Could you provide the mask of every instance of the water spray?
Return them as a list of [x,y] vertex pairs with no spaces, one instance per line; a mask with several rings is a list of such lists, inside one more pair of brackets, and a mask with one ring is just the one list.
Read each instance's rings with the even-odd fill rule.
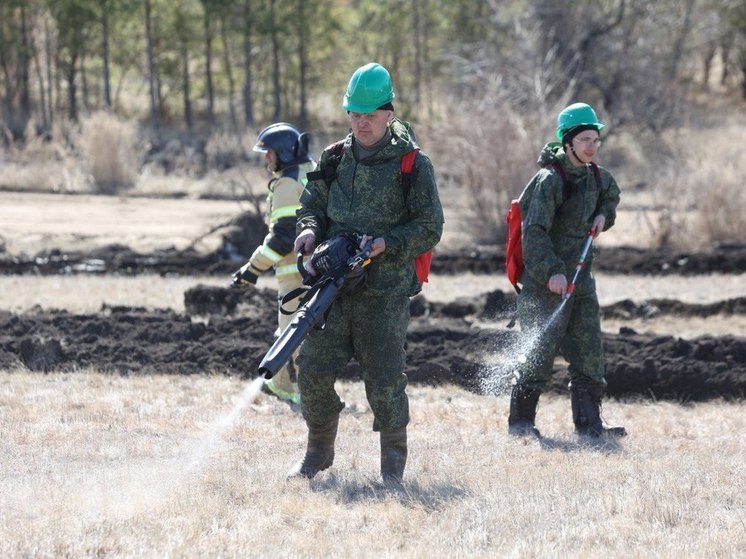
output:
[[[595,233],[591,230],[585,240],[571,281],[567,287],[560,304],[554,311],[539,330],[529,333],[524,332],[511,354],[517,351],[519,356],[517,360],[520,364],[526,363],[529,355],[546,334],[551,330],[563,311],[568,301],[573,294],[581,273],[585,266]],[[515,374],[508,362],[499,366],[494,367],[485,375],[481,382],[483,389],[489,393],[497,393],[505,389]]]

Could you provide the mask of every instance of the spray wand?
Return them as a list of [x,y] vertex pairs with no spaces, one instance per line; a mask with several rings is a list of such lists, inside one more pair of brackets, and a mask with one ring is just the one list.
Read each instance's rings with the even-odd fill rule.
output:
[[587,238],[584,243],[572,280],[567,287],[564,298],[565,300],[569,299],[574,291],[577,282],[580,274],[585,265],[586,260],[594,237],[594,232],[592,229],[589,233]]

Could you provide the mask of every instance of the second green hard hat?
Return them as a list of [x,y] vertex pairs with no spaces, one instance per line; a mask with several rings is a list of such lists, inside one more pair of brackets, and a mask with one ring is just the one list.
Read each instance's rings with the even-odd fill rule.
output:
[[561,142],[565,133],[573,128],[580,126],[594,126],[599,133],[605,126],[598,119],[594,109],[589,105],[585,103],[574,103],[565,108],[559,113],[556,132],[556,136]]

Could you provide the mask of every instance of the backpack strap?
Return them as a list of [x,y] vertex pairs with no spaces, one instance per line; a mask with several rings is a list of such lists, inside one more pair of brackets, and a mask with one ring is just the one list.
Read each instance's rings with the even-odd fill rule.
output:
[[555,170],[559,174],[563,181],[563,203],[568,200],[571,194],[572,184],[568,175],[565,169],[560,163],[556,162],[552,162],[545,167]]
[[601,177],[600,168],[601,167],[594,162],[591,162],[590,165],[596,181],[598,187],[600,192],[603,188],[603,185]]
[[[556,171],[561,177],[563,181],[563,200],[566,200],[570,197],[572,184],[566,171],[560,163],[556,162],[553,162],[548,164],[545,168],[550,168]],[[589,162],[598,187],[600,192],[602,189],[602,182],[600,168],[595,162]]]
[[[323,179],[327,185],[331,185],[337,175],[336,170],[343,156],[345,139],[328,146],[329,155],[323,166],[317,170],[308,173],[306,178],[310,181]],[[401,175],[401,186],[406,200],[412,186],[416,180],[416,159],[420,149],[417,145],[413,149],[402,156],[400,165]]]
[[313,181],[323,179],[328,187],[333,182],[337,175],[336,170],[343,156],[345,139],[330,145],[326,150],[330,153],[322,167],[321,164],[319,169],[308,173],[306,176],[309,181]]
[[404,193],[404,198],[406,199],[410,191],[412,186],[416,180],[416,159],[420,149],[416,144],[413,149],[402,156],[400,165],[401,175],[401,186]]

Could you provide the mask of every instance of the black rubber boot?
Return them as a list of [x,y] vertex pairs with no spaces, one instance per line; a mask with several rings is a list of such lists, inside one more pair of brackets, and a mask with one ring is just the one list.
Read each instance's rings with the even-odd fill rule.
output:
[[510,411],[508,420],[509,434],[516,436],[531,436],[540,437],[540,431],[534,426],[535,418],[539,397],[541,393],[540,391],[516,385],[512,388],[510,403]]
[[407,428],[405,426],[391,432],[380,432],[381,458],[381,473],[384,483],[389,484],[401,484],[407,459]]
[[296,464],[287,474],[287,478],[291,478],[304,477],[310,479],[314,477],[318,472],[328,468],[332,465],[334,458],[334,445],[338,427],[338,416],[325,425],[316,425],[308,424],[308,439],[306,453],[303,459]]
[[597,438],[605,436],[612,437],[622,437],[627,435],[624,427],[605,427],[601,417],[601,401],[603,393],[603,387],[599,385],[572,383],[571,388],[571,402],[573,418],[577,435]]

